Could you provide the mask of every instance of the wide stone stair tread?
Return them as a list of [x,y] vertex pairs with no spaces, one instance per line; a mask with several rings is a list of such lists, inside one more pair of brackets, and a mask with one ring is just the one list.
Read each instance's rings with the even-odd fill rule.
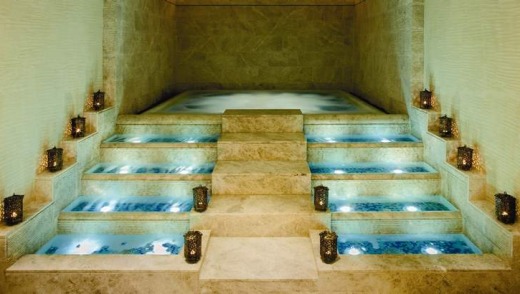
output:
[[[261,291],[293,292],[302,290],[312,292],[318,290],[318,274],[309,237],[258,238],[230,237],[212,237],[208,246],[207,255],[202,266],[200,277],[201,288],[202,292],[207,291],[221,292],[226,289],[245,293],[252,290]],[[228,288],[232,283],[233,287]]]
[[214,168],[213,175],[219,174],[228,175],[250,175],[254,174],[263,175],[271,175],[275,176],[282,175],[306,175],[310,174],[310,170],[306,161],[246,161],[248,162],[240,161],[218,161]]
[[218,142],[220,144],[231,144],[240,142],[241,143],[257,143],[272,144],[281,143],[306,144],[305,134],[298,132],[295,133],[222,133],[222,134]]
[[297,109],[234,109],[230,110],[226,110],[222,116],[222,133],[236,133],[279,132],[284,133],[299,132],[303,132],[303,115],[301,111]]
[[263,214],[296,213],[313,211],[311,200],[311,197],[307,194],[290,195],[284,194],[282,195],[213,195],[210,202],[206,213],[225,214]]

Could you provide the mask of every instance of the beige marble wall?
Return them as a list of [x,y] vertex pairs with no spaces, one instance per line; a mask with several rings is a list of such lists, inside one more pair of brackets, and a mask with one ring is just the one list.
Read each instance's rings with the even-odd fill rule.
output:
[[175,6],[172,1],[156,0],[134,0],[130,1],[118,0],[105,0],[104,15],[104,70],[105,86],[108,95],[120,113],[135,113],[143,110],[163,99],[170,97],[173,89],[173,75],[174,69],[173,54],[175,39]]
[[189,89],[339,89],[348,90],[352,89],[353,41],[353,6],[344,5],[330,6],[298,6],[276,5],[238,6],[234,5],[182,6],[178,4],[175,17],[177,21],[177,44],[175,56],[175,91]]
[[520,1],[505,1],[465,0],[458,1],[437,0],[425,0],[425,82],[434,92],[442,113],[454,117],[460,134],[461,141],[476,148],[482,159],[486,174],[486,179],[491,188],[486,198],[492,201],[494,193],[506,191],[520,197],[520,155],[518,148],[520,141],[520,123],[518,123],[518,111],[520,107],[520,82],[518,78],[520,74],[520,32],[518,28],[520,24]]
[[354,93],[391,113],[408,113],[414,97],[422,87],[423,63],[423,0],[367,0],[355,6],[355,48],[356,56],[355,60]]

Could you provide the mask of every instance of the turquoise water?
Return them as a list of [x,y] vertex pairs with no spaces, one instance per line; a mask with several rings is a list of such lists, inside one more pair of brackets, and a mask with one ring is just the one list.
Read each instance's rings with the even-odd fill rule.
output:
[[319,174],[349,174],[382,173],[392,173],[396,174],[411,173],[432,173],[436,171],[433,168],[427,164],[422,162],[404,163],[389,163],[370,162],[366,163],[350,163],[346,164],[338,163],[309,163],[309,166],[312,173]]
[[192,165],[166,164],[139,164],[131,165],[133,164],[99,163],[87,171],[87,173],[94,174],[208,174],[212,173],[215,164],[211,163]]
[[168,196],[136,196],[112,198],[108,199],[102,196],[80,196],[64,209],[65,212],[175,212],[189,212],[193,206],[193,202],[192,198],[186,197],[182,199]]
[[420,140],[412,135],[408,134],[401,134],[379,135],[375,135],[361,134],[357,135],[353,134],[353,135],[336,136],[316,135],[306,135],[307,141],[310,143],[384,143],[407,142],[420,142]]
[[137,144],[142,143],[206,143],[217,142],[219,135],[172,135],[150,134],[140,134],[136,135],[128,134],[116,134],[103,141],[106,143],[133,143]]
[[351,197],[347,199],[330,199],[329,208],[331,212],[345,213],[352,212],[407,212],[430,211],[456,211],[456,208],[445,199],[439,196],[435,196],[424,196],[402,197],[397,198],[393,197],[375,196],[365,196]]

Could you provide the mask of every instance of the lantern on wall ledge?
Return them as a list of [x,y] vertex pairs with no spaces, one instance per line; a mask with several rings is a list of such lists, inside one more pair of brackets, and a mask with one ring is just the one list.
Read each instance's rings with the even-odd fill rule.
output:
[[314,206],[316,211],[326,211],[328,207],[328,187],[326,187],[322,185],[314,187]]
[[93,109],[97,111],[103,109],[105,105],[105,92],[101,92],[99,89],[98,91],[94,93],[93,98]]
[[208,188],[204,186],[200,185],[197,187],[193,188],[193,204],[194,210],[198,212],[202,212],[206,210],[208,205]]
[[71,118],[71,134],[73,138],[84,137],[86,132],[86,118],[79,115],[75,118]]
[[472,165],[473,157],[473,149],[468,147],[465,145],[461,147],[458,147],[457,158],[457,168],[461,170],[467,171],[471,169]]
[[505,193],[501,193],[495,194],[495,212],[497,219],[503,223],[508,224],[514,224],[516,217],[516,198],[504,192]]
[[442,137],[451,137],[452,135],[452,118],[448,117],[445,115],[443,116],[441,116],[439,120],[439,135]]
[[55,172],[61,170],[63,166],[63,149],[54,147],[51,149],[47,150],[47,169],[51,172]]
[[199,231],[188,231],[184,236],[184,255],[186,262],[191,264],[196,263],[200,260],[201,256],[202,248],[202,233]]
[[24,195],[18,195],[14,194],[11,196],[4,198],[3,205],[4,209],[3,213],[4,221],[6,225],[11,226],[19,223],[23,221],[23,201]]
[[426,89],[420,92],[420,108],[423,109],[431,109],[432,107],[432,93]]
[[320,254],[321,260],[325,263],[330,264],[336,261],[338,255],[337,248],[337,234],[334,232],[328,231],[324,231],[319,234],[320,238]]

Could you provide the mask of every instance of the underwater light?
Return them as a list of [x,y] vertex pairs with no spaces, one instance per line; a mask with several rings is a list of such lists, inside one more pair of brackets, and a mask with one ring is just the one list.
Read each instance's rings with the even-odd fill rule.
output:
[[191,140],[186,140],[186,143],[196,143],[197,141],[193,139],[189,139]]
[[391,140],[384,138],[379,141],[383,143],[387,143],[391,142]]
[[141,138],[137,137],[132,138],[128,139],[128,142],[133,143],[142,143],[142,142]]
[[100,248],[100,244],[96,241],[88,239],[87,239],[78,243],[75,247],[71,252],[73,254],[81,254],[79,255],[91,254]]
[[335,169],[333,173],[336,174],[342,174],[347,173],[343,170]]
[[433,247],[426,247],[424,250],[425,253],[427,254],[434,255],[442,253],[437,249]]
[[337,141],[333,138],[327,137],[323,139],[327,142],[328,142],[332,143]]
[[354,247],[352,247],[348,249],[347,253],[350,255],[358,255],[362,254],[362,250],[359,249]]
[[124,166],[120,168],[118,172],[120,174],[126,174],[130,173],[130,166]]
[[404,171],[400,169],[394,169],[396,170],[392,170],[392,173],[400,174],[404,173]]
[[346,206],[342,206],[338,209],[342,212],[350,212],[352,211],[352,207],[351,206],[345,205]]
[[163,243],[165,243],[165,241],[153,241],[151,244],[153,248],[152,251],[146,253],[146,254],[155,255],[168,255],[167,247],[163,246]]
[[173,206],[173,204],[170,208],[170,212],[172,212],[176,213],[180,212],[180,207],[178,206]]
[[415,206],[409,205],[411,206],[407,206],[406,205],[405,210],[411,212],[415,212],[419,211],[419,208]]
[[103,212],[108,212],[112,211],[112,207],[110,206],[105,206],[101,208],[100,211]]

